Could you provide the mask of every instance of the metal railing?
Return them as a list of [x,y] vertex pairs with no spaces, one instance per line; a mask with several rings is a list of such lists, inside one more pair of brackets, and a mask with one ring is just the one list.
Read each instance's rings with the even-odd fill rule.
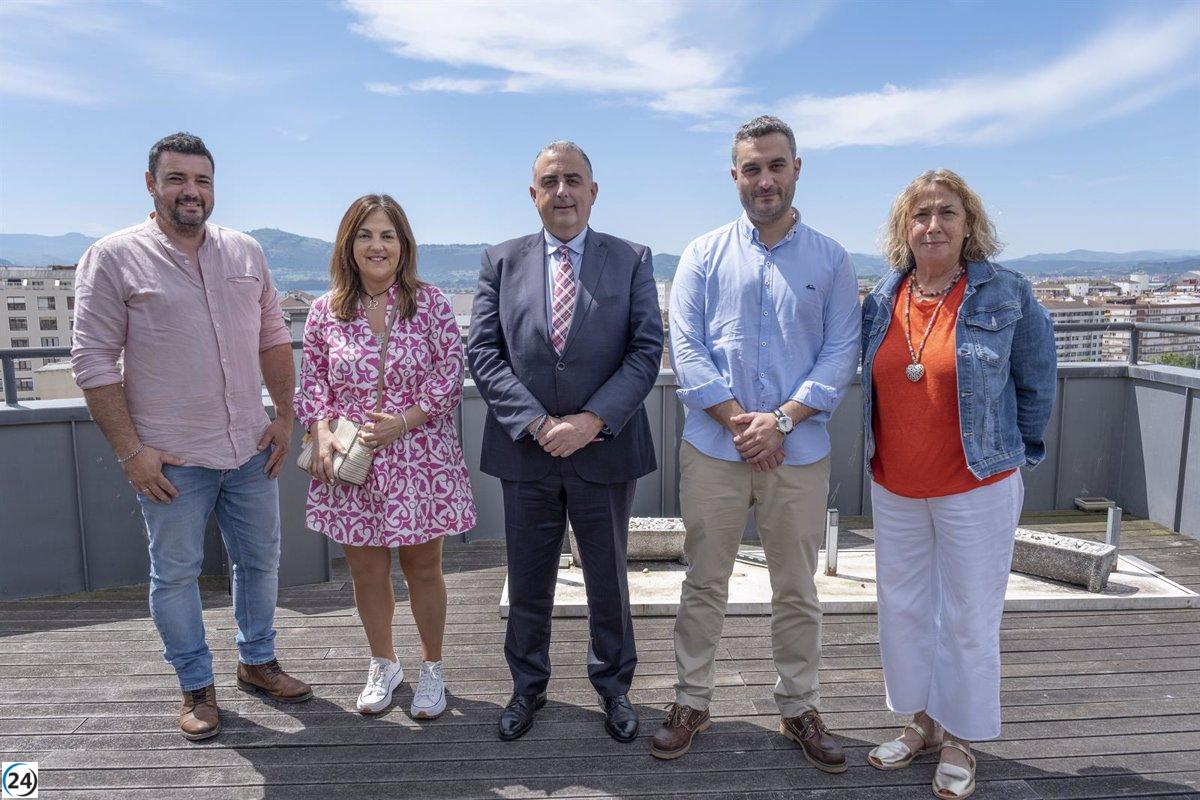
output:
[[[1137,364],[1140,356],[1140,333],[1155,332],[1172,334],[1200,336],[1200,326],[1175,323],[1116,322],[1112,323],[1056,323],[1053,327],[1055,332],[1130,332],[1130,345],[1127,357],[1127,364]],[[29,347],[25,348],[0,348],[0,365],[2,369],[5,404],[12,406],[19,404],[14,361],[20,360],[70,357],[70,347]],[[301,340],[292,340],[293,351],[301,348]]]
[[[55,358],[69,358],[71,347],[52,347],[0,348],[0,366],[3,378],[5,405],[14,406],[19,404],[16,373],[14,362],[20,360]],[[299,350],[302,345],[301,340],[293,340],[291,344],[293,350]]]

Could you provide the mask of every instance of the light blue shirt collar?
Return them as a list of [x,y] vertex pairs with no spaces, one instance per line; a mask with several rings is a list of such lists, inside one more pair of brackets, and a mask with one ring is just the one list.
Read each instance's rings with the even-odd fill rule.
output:
[[[759,232],[752,222],[749,218],[747,213],[743,212],[738,221],[738,229],[741,234],[748,239],[755,245],[761,246],[759,236]],[[800,213],[793,207],[791,211],[793,215],[793,223],[787,233],[775,246],[776,247],[791,241],[795,234],[801,222]]]
[[589,229],[586,226],[577,236],[566,242],[561,241],[547,230],[543,229],[544,240],[546,245],[546,251],[547,255],[553,254],[561,245],[565,244],[572,252],[576,256],[581,256],[584,251],[584,244]]

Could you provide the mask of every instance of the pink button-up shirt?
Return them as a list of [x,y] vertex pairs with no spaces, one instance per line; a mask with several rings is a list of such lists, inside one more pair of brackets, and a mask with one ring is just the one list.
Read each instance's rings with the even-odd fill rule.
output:
[[[142,443],[182,458],[187,465],[221,469],[235,469],[257,454],[257,444],[269,422],[263,403],[259,352],[291,341],[262,249],[253,237],[208,223],[197,265],[171,243],[152,216],[148,221],[100,239],[88,249],[78,264],[72,358],[75,380],[83,390],[123,382],[129,411]],[[117,363],[124,351],[124,375]]]

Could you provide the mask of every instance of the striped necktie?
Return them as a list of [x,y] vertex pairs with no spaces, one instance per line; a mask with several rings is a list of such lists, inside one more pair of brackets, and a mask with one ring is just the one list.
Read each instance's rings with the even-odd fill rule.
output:
[[571,265],[569,250],[566,245],[562,245],[554,252],[558,261],[555,273],[552,300],[552,313],[551,342],[557,353],[561,355],[564,349],[571,324],[576,301],[576,286],[574,273]]

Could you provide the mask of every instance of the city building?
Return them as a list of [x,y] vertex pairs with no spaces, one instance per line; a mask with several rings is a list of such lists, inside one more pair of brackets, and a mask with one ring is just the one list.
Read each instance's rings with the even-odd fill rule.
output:
[[[0,267],[0,348],[70,347],[73,324],[75,267],[71,266],[51,266],[47,267]],[[35,387],[34,372],[45,365],[54,363],[63,359],[19,358],[14,361],[18,400],[38,399]]]
[[[1103,354],[1104,331],[1060,331],[1055,331],[1055,341],[1059,362],[1086,362],[1101,361]],[[1063,324],[1104,323],[1107,319],[1106,307],[1100,302],[1093,303],[1083,299],[1044,299],[1040,302],[1048,311],[1054,324]]]
[[[1160,296],[1148,296],[1107,303],[1108,322],[1137,322],[1167,324],[1171,323],[1200,326],[1200,295],[1177,294]],[[1149,361],[1169,353],[1200,359],[1200,335],[1146,331],[1141,333],[1139,361]],[[1124,358],[1129,346],[1129,336],[1127,332],[1110,331],[1105,333],[1103,343],[1103,353],[1106,360]]]
[[83,393],[75,383],[71,364],[69,360],[64,359],[53,363],[48,363],[34,371],[33,386],[34,393],[39,400],[58,400],[83,397]]

